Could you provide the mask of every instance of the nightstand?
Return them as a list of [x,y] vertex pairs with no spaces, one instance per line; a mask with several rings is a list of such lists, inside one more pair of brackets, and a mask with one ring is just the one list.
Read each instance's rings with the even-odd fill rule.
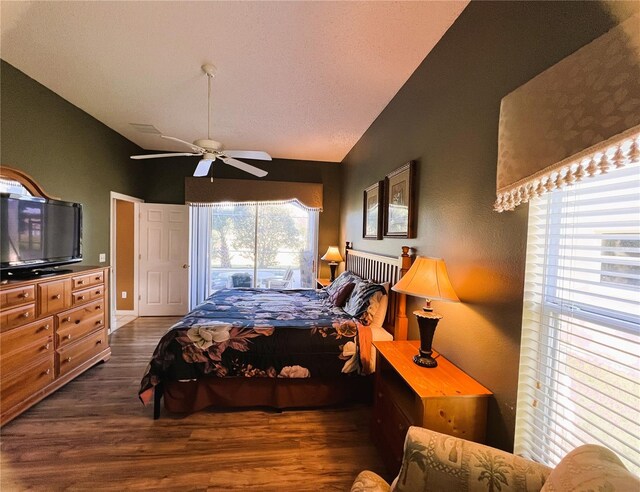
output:
[[404,439],[409,426],[414,425],[473,441],[483,442],[485,437],[488,400],[492,393],[453,364],[435,352],[439,365],[433,369],[417,366],[412,359],[418,351],[419,341],[373,341],[377,350],[374,407],[371,429],[372,437],[391,473],[397,473],[402,459]]
[[316,282],[317,286],[318,289],[323,288],[327,286],[331,283],[331,280],[327,278],[316,278]]

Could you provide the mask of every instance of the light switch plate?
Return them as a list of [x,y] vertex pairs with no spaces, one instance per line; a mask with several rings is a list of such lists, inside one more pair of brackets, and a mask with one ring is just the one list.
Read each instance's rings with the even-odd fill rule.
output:
[[100,253],[99,256],[99,261],[100,263],[104,263],[106,260],[106,254],[104,253]]

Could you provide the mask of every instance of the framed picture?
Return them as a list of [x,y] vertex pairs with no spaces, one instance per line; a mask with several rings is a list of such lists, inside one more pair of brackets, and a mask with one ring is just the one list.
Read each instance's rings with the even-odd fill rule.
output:
[[414,190],[415,168],[415,162],[411,161],[390,173],[384,179],[384,237],[411,238],[415,237],[414,216],[414,210],[415,194]]
[[368,239],[382,239],[383,198],[383,181],[379,181],[365,189],[364,193],[363,212],[363,238]]

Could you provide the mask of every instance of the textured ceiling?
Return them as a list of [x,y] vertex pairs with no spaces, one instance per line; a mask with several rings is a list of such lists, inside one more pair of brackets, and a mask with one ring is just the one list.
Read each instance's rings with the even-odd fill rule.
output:
[[217,65],[218,72],[213,81],[212,137],[224,143],[226,148],[266,150],[274,157],[326,161],[341,161],[459,15],[468,2],[205,2],[15,2],[1,1],[1,55],[3,59],[145,149],[162,150],[188,150],[179,145],[135,130],[129,123],[154,124],[162,133],[190,141],[207,136],[207,83],[199,67],[207,61]]

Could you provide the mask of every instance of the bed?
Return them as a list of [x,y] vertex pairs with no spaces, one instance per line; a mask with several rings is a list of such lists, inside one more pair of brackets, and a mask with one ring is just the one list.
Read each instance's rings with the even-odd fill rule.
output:
[[[154,418],[159,418],[162,397],[166,409],[173,413],[191,413],[209,407],[225,408],[266,406],[278,409],[323,406],[370,399],[375,354],[371,341],[383,339],[407,339],[406,297],[389,289],[410,267],[413,256],[409,247],[403,247],[399,257],[389,257],[353,250],[347,242],[345,270],[329,288],[319,290],[301,289],[220,289],[173,326],[160,340],[142,379],[139,395],[144,404],[154,403]],[[337,296],[344,295],[343,289],[351,293],[343,309],[334,305]],[[360,297],[371,299],[361,311]],[[386,304],[386,311],[378,310],[378,304]]]

